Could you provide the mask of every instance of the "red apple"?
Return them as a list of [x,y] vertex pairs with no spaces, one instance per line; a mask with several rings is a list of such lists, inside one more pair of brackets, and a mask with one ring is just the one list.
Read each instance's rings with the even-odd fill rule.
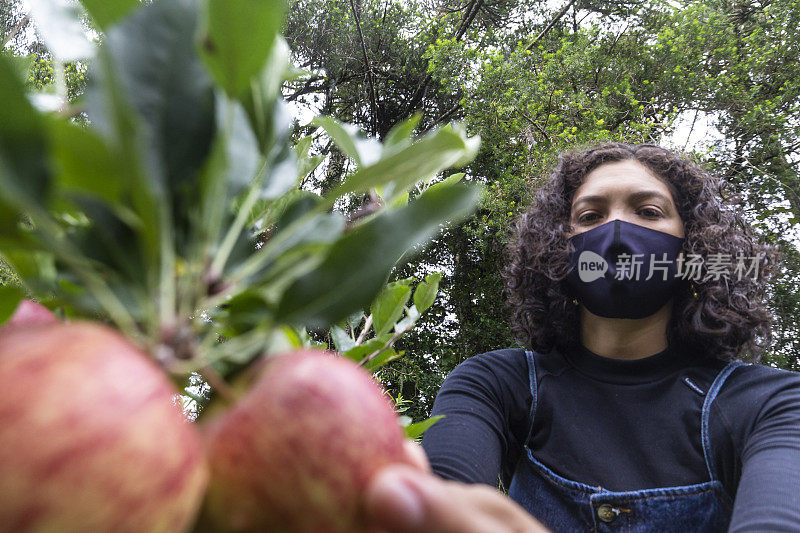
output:
[[176,391],[159,367],[119,334],[104,326],[87,323],[62,324],[58,323],[8,330],[0,343],[0,529],[17,533],[31,531],[180,532],[192,525],[208,476],[200,435],[192,424],[186,421],[173,401]]
[[23,325],[41,324],[54,323],[58,321],[54,313],[46,307],[36,302],[26,299],[22,299],[19,303],[13,314],[2,326],[1,331],[7,331],[8,328]]
[[350,361],[334,354],[311,350],[304,350],[269,360],[262,375],[240,402],[210,425],[208,433],[208,453],[212,474],[205,517],[213,531],[244,531],[350,533],[365,531],[362,496],[368,481],[377,470],[390,463],[405,462],[403,433],[389,399],[369,373]]

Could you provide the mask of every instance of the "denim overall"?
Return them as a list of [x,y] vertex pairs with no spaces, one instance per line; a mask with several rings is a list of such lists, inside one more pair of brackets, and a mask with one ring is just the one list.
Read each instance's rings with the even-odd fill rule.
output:
[[[532,436],[529,432],[524,449],[527,456],[520,460],[509,487],[509,496],[527,510],[553,532],[608,532],[612,531],[674,533],[726,531],[730,522],[732,511],[732,502],[712,470],[713,452],[709,439],[709,416],[711,404],[727,378],[741,362],[731,362],[721,370],[705,395],[701,417],[701,438],[709,481],[690,485],[617,492],[563,478],[535,459],[528,445]],[[528,361],[532,399],[530,420],[532,431],[537,401],[537,386],[534,356],[529,350],[526,354]]]

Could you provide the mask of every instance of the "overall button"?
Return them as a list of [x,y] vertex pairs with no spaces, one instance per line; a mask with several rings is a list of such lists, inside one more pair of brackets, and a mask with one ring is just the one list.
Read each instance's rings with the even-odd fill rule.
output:
[[597,515],[600,520],[604,522],[609,523],[615,520],[619,512],[610,505],[604,504],[597,507]]

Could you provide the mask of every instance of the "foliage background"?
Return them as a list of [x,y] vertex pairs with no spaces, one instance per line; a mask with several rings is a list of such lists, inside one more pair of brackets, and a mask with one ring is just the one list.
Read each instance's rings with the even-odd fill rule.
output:
[[[600,2],[595,0],[290,0],[284,31],[295,64],[313,74],[283,85],[284,98],[295,105],[294,138],[316,134],[310,153],[324,157],[323,164],[302,183],[307,190],[330,191],[355,169],[352,162],[303,118],[321,113],[358,125],[369,134],[382,139],[392,127],[415,112],[421,115],[417,133],[456,118],[466,121],[471,134],[481,134],[482,150],[466,170],[466,180],[482,182],[488,191],[478,212],[463,224],[452,227],[393,276],[400,279],[444,272],[437,302],[395,347],[406,355],[383,368],[382,378],[396,396],[413,400],[406,411],[415,421],[428,415],[438,387],[449,371],[470,355],[513,345],[501,297],[499,271],[510,224],[529,200],[562,149],[607,139],[657,143],[684,150],[729,181],[746,199],[741,209],[767,241],[777,244],[784,251],[783,275],[770,291],[775,324],[772,354],[766,363],[800,371],[800,29],[800,2],[789,0],[616,0]],[[23,5],[17,0],[0,0],[0,35],[5,51],[31,58],[29,83],[38,88],[53,87],[52,61],[26,21]],[[82,93],[85,65],[70,64],[65,71],[69,97]],[[365,194],[338,208],[353,214],[376,200]],[[13,282],[13,274],[0,269],[0,283]]]

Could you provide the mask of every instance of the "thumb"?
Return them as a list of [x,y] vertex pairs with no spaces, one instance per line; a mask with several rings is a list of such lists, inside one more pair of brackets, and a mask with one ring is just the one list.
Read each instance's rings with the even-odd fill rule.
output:
[[495,533],[505,530],[494,518],[484,513],[476,513],[464,508],[465,502],[452,492],[454,487],[430,474],[423,473],[416,469],[399,465],[386,467],[375,477],[366,492],[365,499],[367,514],[370,524],[392,533],[416,533],[423,531],[430,533]]
[[421,445],[414,441],[407,438],[404,444],[404,453],[407,464],[417,467],[421,471],[428,473],[432,472],[427,456]]
[[419,493],[409,481],[410,474],[425,475],[413,467],[398,465],[392,465],[382,469],[371,481],[366,490],[364,500],[368,522],[373,526],[394,533],[413,533],[424,530],[425,516],[425,506]]

